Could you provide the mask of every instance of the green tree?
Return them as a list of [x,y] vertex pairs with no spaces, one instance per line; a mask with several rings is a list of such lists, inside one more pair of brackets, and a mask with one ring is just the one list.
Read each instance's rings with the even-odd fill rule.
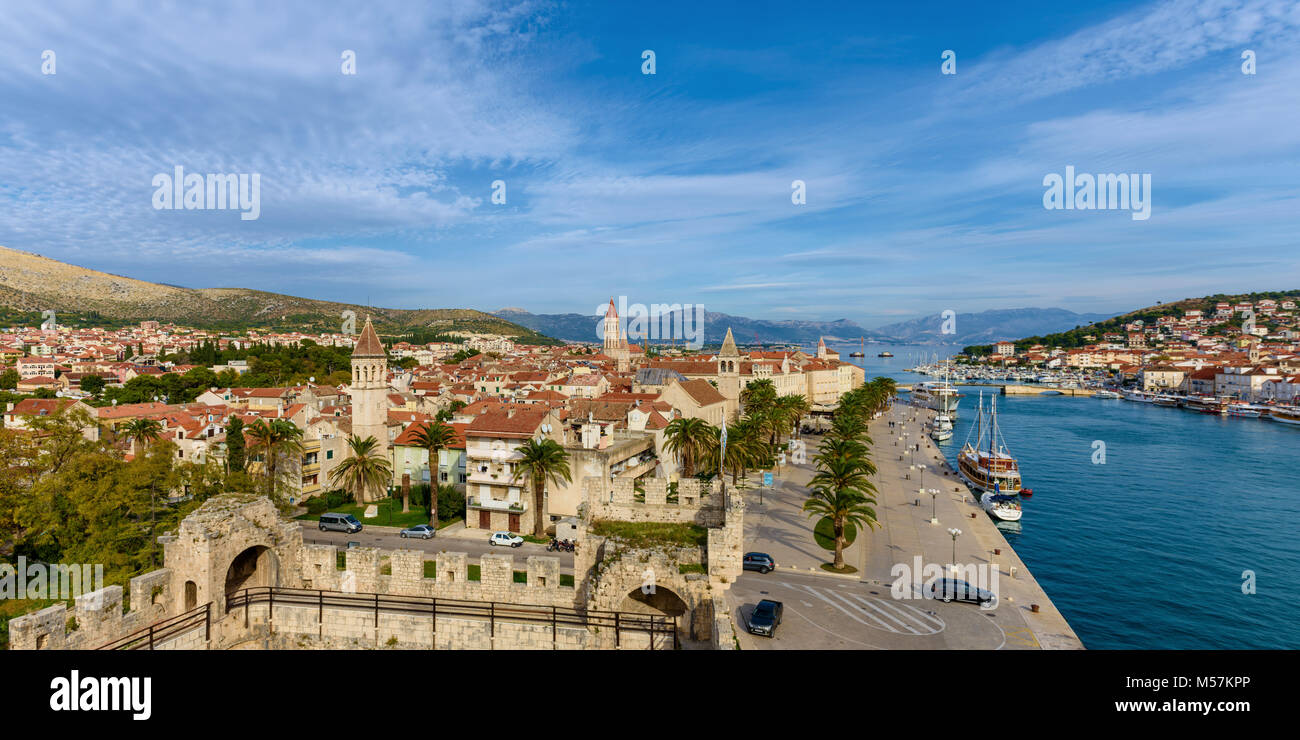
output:
[[238,415],[231,415],[228,420],[226,435],[226,466],[228,472],[241,473],[245,471],[246,457],[246,442],[244,434],[245,424]]
[[81,391],[97,396],[102,392],[106,384],[105,380],[100,376],[91,374],[83,377],[80,382]]
[[[440,421],[436,420],[422,426],[414,433],[415,442],[428,451],[430,475],[430,485],[436,488],[439,484],[438,475],[438,463],[440,451],[449,447],[455,440],[455,432],[453,428]],[[437,512],[438,500],[437,496],[430,496],[429,519],[430,524],[436,527],[438,520]],[[404,497],[404,512],[409,511],[409,501]]]
[[391,462],[380,454],[377,440],[372,435],[363,439],[351,434],[347,440],[350,454],[336,466],[330,474],[331,483],[351,492],[359,504],[379,500],[392,478]]
[[571,482],[571,475],[568,461],[569,455],[560,444],[551,439],[538,440],[530,439],[516,449],[523,456],[516,464],[516,471],[512,479],[512,483],[522,477],[528,477],[533,494],[534,506],[534,537],[545,537],[547,523],[544,496],[544,489],[548,482],[557,483],[561,480]]
[[698,473],[697,465],[706,454],[713,443],[714,433],[709,424],[702,419],[679,417],[669,422],[665,430],[665,446],[668,451],[678,456],[681,462],[682,477],[692,477]]

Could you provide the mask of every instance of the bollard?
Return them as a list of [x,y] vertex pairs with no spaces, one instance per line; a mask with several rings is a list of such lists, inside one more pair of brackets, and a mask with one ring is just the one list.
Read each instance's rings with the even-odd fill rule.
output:
[[1031,604],[1031,612],[1035,613],[1035,614],[1039,613],[1039,605],[1037,604]]
[[1009,570],[1009,576],[1014,579],[1018,570],[1016,566],[1012,566]]

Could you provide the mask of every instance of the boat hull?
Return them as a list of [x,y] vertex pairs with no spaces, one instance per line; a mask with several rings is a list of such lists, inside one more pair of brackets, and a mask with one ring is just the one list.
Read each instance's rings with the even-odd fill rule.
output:
[[995,495],[991,493],[984,493],[981,497],[981,504],[985,511],[993,517],[1002,521],[1019,521],[1022,516],[1022,510],[1018,507],[1001,506],[993,500]]

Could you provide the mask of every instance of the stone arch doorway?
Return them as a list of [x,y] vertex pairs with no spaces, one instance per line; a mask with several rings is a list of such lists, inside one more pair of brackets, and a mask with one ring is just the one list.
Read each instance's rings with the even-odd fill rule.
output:
[[267,547],[258,545],[247,548],[233,559],[226,573],[224,592],[228,594],[241,589],[263,586],[279,586],[278,563],[274,552]]
[[652,593],[644,593],[640,587],[634,589],[625,596],[619,608],[620,611],[658,616],[683,618],[690,610],[689,606],[677,593],[661,585],[656,584]]
[[197,590],[197,585],[194,581],[190,580],[185,582],[184,587],[184,607],[182,611],[189,611],[197,607],[198,603]]

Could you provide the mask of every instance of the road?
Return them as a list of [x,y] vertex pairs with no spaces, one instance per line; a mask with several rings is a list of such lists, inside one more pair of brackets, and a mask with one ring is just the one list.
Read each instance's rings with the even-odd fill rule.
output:
[[522,567],[527,557],[533,555],[556,557],[560,559],[562,573],[573,574],[573,553],[546,552],[546,545],[525,543],[518,548],[499,547],[488,544],[488,532],[483,534],[481,540],[458,537],[435,537],[431,539],[403,538],[399,536],[400,529],[366,524],[362,532],[354,534],[319,530],[313,521],[303,521],[303,538],[305,543],[317,543],[334,545],[342,549],[350,542],[358,542],[361,546],[376,547],[387,550],[398,549],[420,549],[429,553],[450,552],[465,552],[472,559],[488,554],[505,554],[514,556],[517,568]]

